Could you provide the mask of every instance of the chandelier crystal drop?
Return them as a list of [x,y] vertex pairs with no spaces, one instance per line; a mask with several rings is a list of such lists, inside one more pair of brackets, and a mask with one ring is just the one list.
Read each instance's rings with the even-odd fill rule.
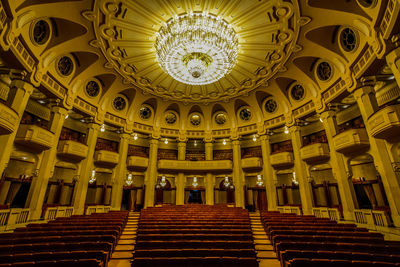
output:
[[183,83],[193,85],[203,85],[212,83],[220,79],[230,72],[235,65],[238,53],[238,38],[233,28],[225,21],[219,17],[203,12],[190,12],[185,14],[171,18],[157,33],[155,46],[157,59],[161,67],[171,76],[175,79]]

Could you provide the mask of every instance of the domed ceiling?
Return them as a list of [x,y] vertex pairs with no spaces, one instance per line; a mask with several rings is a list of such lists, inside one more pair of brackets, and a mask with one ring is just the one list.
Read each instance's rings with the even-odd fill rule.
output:
[[[217,1],[213,0],[193,1],[118,1],[104,0],[95,2],[92,19],[99,48],[107,59],[106,68],[113,68],[122,75],[124,79],[148,93],[160,96],[166,99],[200,102],[222,100],[245,94],[261,85],[265,85],[270,78],[279,71],[285,71],[284,64],[293,50],[299,30],[299,8],[297,1],[287,2],[279,0],[261,1],[257,0],[237,1]],[[194,85],[183,83],[172,77],[162,68],[157,60],[155,45],[157,34],[161,27],[175,17],[190,12],[207,12],[227,22],[237,34],[239,47],[236,63],[231,71],[219,80],[210,84],[200,85]]]

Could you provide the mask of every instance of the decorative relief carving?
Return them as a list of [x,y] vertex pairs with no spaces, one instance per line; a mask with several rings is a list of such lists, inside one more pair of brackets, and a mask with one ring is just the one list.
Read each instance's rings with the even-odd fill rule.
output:
[[[238,63],[241,67],[236,67],[217,83],[212,84],[199,90],[199,86],[190,85],[183,91],[181,83],[174,81],[172,77],[166,75],[159,65],[150,73],[143,74],[142,70],[152,64],[158,65],[154,48],[154,38],[161,25],[170,19],[172,15],[178,15],[187,11],[178,2],[170,0],[161,2],[157,9],[150,5],[151,1],[146,1],[139,5],[134,2],[129,4],[121,0],[96,0],[93,11],[82,11],[82,16],[93,22],[97,40],[90,42],[92,46],[99,47],[108,61],[105,68],[113,68],[132,84],[141,88],[144,92],[161,96],[167,100],[179,100],[189,102],[195,101],[203,103],[218,100],[228,100],[239,95],[244,95],[269,79],[278,71],[283,72],[287,70],[283,65],[288,59],[295,45],[299,31],[299,27],[308,23],[312,19],[304,17],[293,21],[293,17],[299,18],[298,3],[294,4],[278,0],[272,0],[265,4],[261,4],[257,1],[242,3],[246,5],[246,9],[257,8],[264,8],[266,12],[259,12],[256,18],[250,20],[246,19],[234,20],[230,17],[225,17],[221,10],[213,6],[217,4],[208,0],[201,0],[199,5],[194,5],[194,12],[201,11],[205,5],[217,15],[225,18],[229,24],[232,20],[232,26],[240,36],[239,42],[242,46],[239,53]],[[141,44],[132,45],[133,42],[124,42],[133,39],[147,40]],[[239,4],[234,9],[240,10],[245,7]],[[170,10],[180,10],[175,14],[171,14]],[[165,75],[165,79],[158,79],[161,75]],[[262,47],[268,47],[268,49],[259,49]],[[237,11],[232,10],[232,15]],[[241,16],[247,16],[244,12]],[[161,19],[154,21],[156,17]],[[297,51],[301,50],[297,46]],[[243,75],[248,77],[243,79]]]

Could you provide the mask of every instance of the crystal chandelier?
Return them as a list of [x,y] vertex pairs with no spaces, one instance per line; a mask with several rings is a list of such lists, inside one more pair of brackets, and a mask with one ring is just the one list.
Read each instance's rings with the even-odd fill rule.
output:
[[183,83],[193,85],[202,85],[212,83],[220,79],[230,72],[235,65],[238,53],[238,39],[234,30],[228,23],[219,17],[206,13],[191,12],[171,18],[165,25],[161,27],[157,34],[155,46],[157,52],[156,56],[161,67],[171,76],[175,79]]

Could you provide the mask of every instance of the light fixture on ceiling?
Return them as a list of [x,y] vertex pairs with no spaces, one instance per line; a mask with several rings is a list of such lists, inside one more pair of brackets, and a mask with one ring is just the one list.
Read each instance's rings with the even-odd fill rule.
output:
[[197,146],[197,142],[198,141],[194,140],[194,146]]
[[175,16],[162,26],[156,34],[156,39],[155,46],[157,59],[161,67],[171,76],[175,79],[183,83],[193,85],[203,85],[212,83],[220,79],[230,72],[236,63],[238,52],[238,39],[234,30],[226,21],[219,17],[212,15],[207,12],[191,12]]
[[101,128],[100,129],[101,132],[105,132],[105,124],[102,124]]

